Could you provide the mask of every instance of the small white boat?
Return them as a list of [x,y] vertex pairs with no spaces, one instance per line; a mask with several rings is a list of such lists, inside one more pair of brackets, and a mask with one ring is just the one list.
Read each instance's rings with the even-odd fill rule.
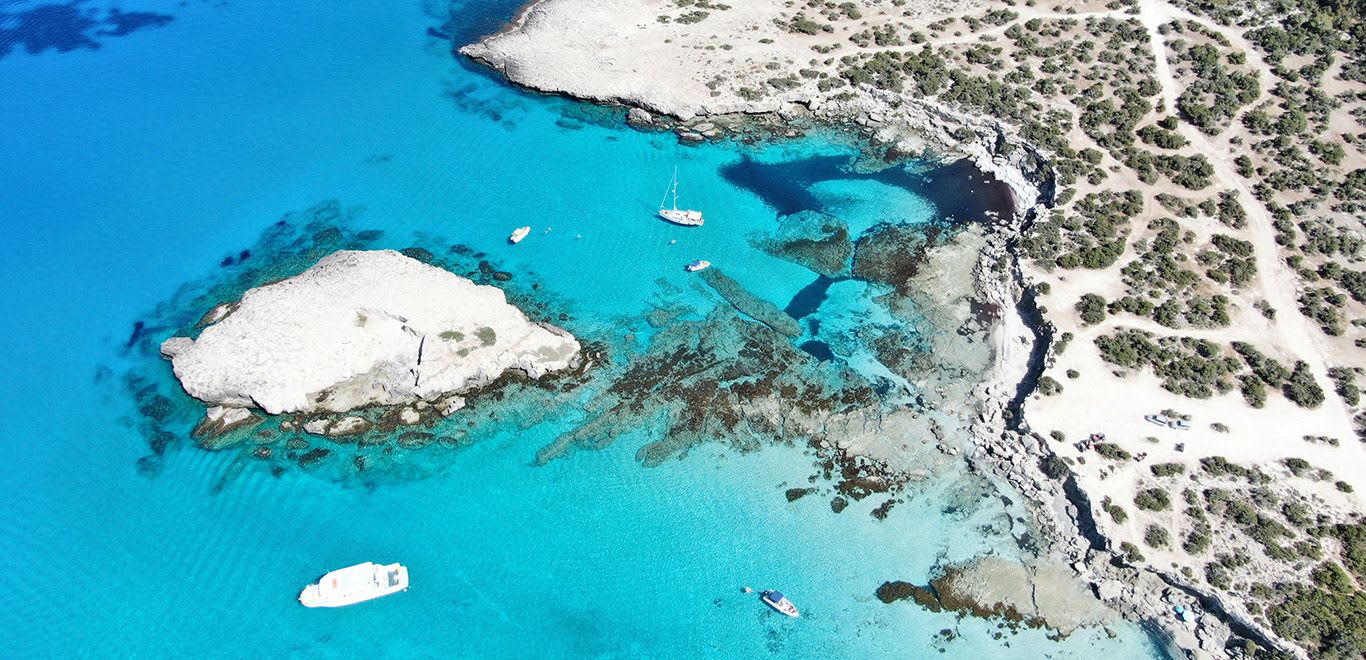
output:
[[515,229],[509,237],[509,242],[515,244],[521,242],[531,231],[531,226],[524,226]]
[[[687,226],[702,226],[704,222],[702,212],[688,209],[679,209],[677,205],[678,197],[678,187],[677,168],[675,168],[670,187],[666,191],[665,195],[662,199],[658,213],[663,219],[676,224]],[[672,208],[665,209],[664,200],[668,198],[671,189],[673,198]]]
[[304,588],[299,597],[300,604],[312,608],[348,606],[406,590],[409,585],[408,569],[400,564],[379,565],[372,562],[366,562],[345,568],[332,571],[323,576],[319,581]]
[[696,272],[707,268],[711,266],[711,262],[704,260],[695,260],[687,265],[685,268],[687,272]]
[[799,617],[800,613],[796,607],[781,593],[775,590],[767,590],[761,593],[761,600],[770,607],[781,613],[790,617]]

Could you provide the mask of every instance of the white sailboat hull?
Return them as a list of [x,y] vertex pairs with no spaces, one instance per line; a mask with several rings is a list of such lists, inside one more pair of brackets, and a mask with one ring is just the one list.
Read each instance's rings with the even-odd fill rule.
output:
[[675,224],[686,226],[702,226],[704,222],[702,212],[693,210],[667,209],[660,209],[659,216],[664,219]]
[[509,242],[514,244],[518,243],[522,240],[531,232],[531,226],[526,226],[515,229],[509,237]]

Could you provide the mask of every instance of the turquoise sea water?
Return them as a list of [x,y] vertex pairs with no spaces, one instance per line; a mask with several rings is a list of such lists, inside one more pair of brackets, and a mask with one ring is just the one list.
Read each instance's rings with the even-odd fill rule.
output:
[[[998,532],[1008,511],[982,484],[959,474],[939,475],[913,489],[885,522],[871,518],[872,498],[835,515],[823,498],[786,502],[784,488],[807,485],[813,460],[795,447],[772,447],[745,455],[709,444],[654,469],[640,465],[632,438],[533,467],[535,453],[563,430],[556,425],[496,427],[461,451],[431,454],[422,477],[367,486],[294,470],[241,469],[237,455],[175,444],[149,478],[137,466],[149,449],[121,373],[167,374],[164,365],[124,348],[132,329],[185,283],[213,284],[237,271],[221,267],[283,216],[334,199],[353,212],[352,228],[384,230],[377,247],[464,243],[523,281],[543,281],[545,298],[571,314],[580,335],[650,334],[641,315],[665,301],[705,312],[716,300],[684,278],[682,263],[704,257],[781,309],[814,279],[813,273],[750,248],[748,234],[769,230],[785,204],[818,205],[846,220],[854,233],[882,221],[930,223],[943,213],[931,199],[886,178],[830,176],[822,158],[848,158],[850,149],[824,137],[762,148],[678,146],[669,135],[649,135],[597,122],[577,104],[520,92],[450,55],[450,43],[428,33],[451,17],[457,41],[497,28],[516,3],[299,2],[121,3],[121,15],[94,1],[53,8],[37,2],[0,3],[0,206],[5,248],[0,283],[9,313],[0,328],[4,463],[0,467],[0,619],[5,657],[754,657],[1152,657],[1156,653],[1140,629],[1123,624],[1050,642],[1040,630],[998,636],[996,624],[877,602],[873,590],[887,578],[923,582],[933,564],[987,552],[1019,554],[1013,541]],[[306,610],[294,602],[299,588],[326,570],[364,560],[401,561],[411,567],[414,587],[406,594],[339,611]],[[675,164],[688,202],[709,211],[705,231],[691,231],[649,219]],[[784,590],[805,610],[801,620],[782,620],[739,591],[743,585]],[[832,311],[866,304],[853,281],[830,287]],[[522,223],[537,230],[515,249],[503,237]]]

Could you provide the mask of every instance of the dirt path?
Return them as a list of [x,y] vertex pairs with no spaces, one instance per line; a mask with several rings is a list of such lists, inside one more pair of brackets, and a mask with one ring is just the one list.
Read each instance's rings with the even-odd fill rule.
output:
[[[1235,192],[1247,215],[1247,237],[1254,245],[1258,285],[1264,298],[1277,312],[1272,328],[1275,337],[1267,337],[1273,345],[1294,355],[1308,364],[1313,374],[1326,391],[1326,400],[1318,413],[1337,417],[1340,439],[1350,442],[1354,435],[1351,416],[1339,397],[1333,394],[1323,354],[1313,340],[1313,333],[1318,331],[1298,311],[1297,275],[1286,266],[1281,258],[1271,217],[1253,195],[1246,181],[1237,174],[1233,150],[1183,121],[1179,127],[1180,133],[1191,142],[1193,152],[1207,155],[1214,169],[1212,191],[1227,190]],[[1167,59],[1166,38],[1158,32],[1158,26],[1175,19],[1193,20],[1229,39],[1232,44],[1246,53],[1249,67],[1258,72],[1263,100],[1271,86],[1268,66],[1248,41],[1234,29],[1214,24],[1160,0],[1141,0],[1140,19],[1150,35],[1152,49],[1157,62],[1157,73],[1168,112],[1174,113],[1179,89]]]

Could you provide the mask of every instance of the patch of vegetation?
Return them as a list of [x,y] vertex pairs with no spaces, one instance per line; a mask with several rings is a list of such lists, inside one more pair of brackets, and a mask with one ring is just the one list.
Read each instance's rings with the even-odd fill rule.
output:
[[1127,521],[1128,515],[1124,508],[1117,504],[1113,503],[1111,499],[1107,495],[1102,502],[1102,507],[1115,523],[1122,524]]
[[1164,548],[1170,546],[1170,536],[1167,529],[1155,524],[1149,524],[1145,530],[1144,543],[1148,546],[1154,548]]
[[1090,293],[1083,295],[1075,307],[1079,314],[1084,325],[1094,325],[1103,322],[1106,316],[1106,303],[1103,297],[1096,294]]
[[1201,469],[1208,474],[1218,477],[1229,476],[1244,479],[1249,483],[1258,485],[1270,483],[1272,479],[1263,472],[1255,467],[1250,468],[1228,461],[1224,456],[1211,456],[1200,459]]
[[1124,329],[1113,334],[1101,336],[1094,340],[1105,362],[1128,368],[1151,367],[1168,391],[1194,398],[1208,398],[1216,392],[1230,391],[1234,386],[1228,377],[1241,369],[1236,358],[1224,355],[1222,347],[1207,340],[1191,338],[1155,337],[1150,333],[1132,329]]
[[1155,477],[1165,477],[1179,475],[1185,473],[1185,466],[1180,463],[1169,462],[1151,465],[1150,470]]
[[1130,190],[1121,195],[1108,191],[1089,194],[1074,203],[1071,214],[1055,210],[1047,219],[1036,223],[1022,244],[1029,258],[1068,269],[1080,268],[1099,269],[1112,266],[1124,252],[1129,231],[1128,220],[1141,213],[1143,208],[1142,196],[1138,191]]
[[1170,508],[1170,497],[1165,489],[1153,487],[1140,490],[1135,496],[1134,503],[1139,509],[1151,511],[1162,511]]
[[1190,63],[1194,79],[1176,101],[1177,108],[1185,119],[1210,135],[1219,133],[1242,107],[1256,100],[1260,95],[1261,91],[1255,74],[1231,70],[1225,66],[1219,49],[1212,45],[1203,43],[1184,48],[1175,48],[1175,61]]
[[1065,460],[1056,454],[1050,454],[1040,461],[1040,469],[1048,478],[1056,480],[1063,480],[1073,472]]
[[1050,396],[1060,394],[1063,390],[1062,385],[1055,379],[1049,376],[1043,376],[1038,380],[1037,391],[1041,396]]
[[1297,361],[1294,370],[1286,381],[1282,388],[1283,394],[1291,401],[1304,408],[1316,408],[1323,403],[1325,397],[1322,388],[1317,384],[1309,370],[1308,364],[1302,361]]

